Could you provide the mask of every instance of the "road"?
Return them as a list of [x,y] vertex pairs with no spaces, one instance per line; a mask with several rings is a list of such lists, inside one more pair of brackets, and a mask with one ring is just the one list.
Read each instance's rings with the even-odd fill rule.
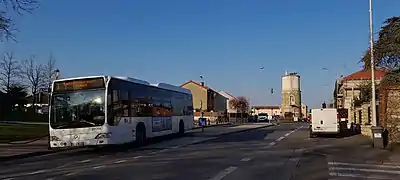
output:
[[145,180],[149,179],[184,180],[215,180],[276,179],[280,180],[297,179],[350,179],[366,177],[384,179],[399,179],[400,170],[399,165],[391,163],[382,163],[387,157],[386,151],[371,150],[364,138],[358,136],[339,139],[333,138],[319,138],[309,139],[307,129],[309,124],[293,123],[259,129],[215,137],[188,136],[183,138],[152,144],[138,149],[124,149],[109,151],[89,151],[68,152],[24,159],[0,164],[0,179],[132,179]]

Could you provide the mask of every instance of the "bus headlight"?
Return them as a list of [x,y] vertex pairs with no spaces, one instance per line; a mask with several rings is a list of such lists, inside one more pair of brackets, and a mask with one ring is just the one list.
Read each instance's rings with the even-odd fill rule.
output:
[[102,133],[98,134],[95,138],[96,139],[103,139],[110,138],[111,137],[111,133]]
[[61,139],[56,136],[50,136],[50,141],[60,141]]

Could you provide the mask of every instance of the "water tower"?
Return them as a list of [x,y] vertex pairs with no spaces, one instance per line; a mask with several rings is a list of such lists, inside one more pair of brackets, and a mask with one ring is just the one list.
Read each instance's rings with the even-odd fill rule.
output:
[[300,80],[300,76],[296,73],[291,73],[285,72],[285,74],[282,78],[282,92],[281,115],[287,118],[301,117],[301,97]]

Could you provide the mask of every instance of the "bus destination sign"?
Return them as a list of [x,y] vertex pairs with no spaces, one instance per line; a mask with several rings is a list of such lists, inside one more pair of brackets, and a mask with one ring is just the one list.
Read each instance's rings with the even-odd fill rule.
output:
[[55,82],[54,85],[54,92],[67,91],[81,90],[85,89],[89,89],[104,88],[105,86],[104,79],[102,78],[92,78],[88,79],[81,79],[65,81]]

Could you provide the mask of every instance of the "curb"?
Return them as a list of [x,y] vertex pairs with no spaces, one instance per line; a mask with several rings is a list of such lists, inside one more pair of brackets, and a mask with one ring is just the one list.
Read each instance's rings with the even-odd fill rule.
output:
[[[232,123],[228,123],[224,124],[215,124],[203,127],[206,129],[207,128],[221,126],[228,125],[232,125]],[[201,127],[196,127],[192,128],[192,130],[199,129],[201,129]]]

